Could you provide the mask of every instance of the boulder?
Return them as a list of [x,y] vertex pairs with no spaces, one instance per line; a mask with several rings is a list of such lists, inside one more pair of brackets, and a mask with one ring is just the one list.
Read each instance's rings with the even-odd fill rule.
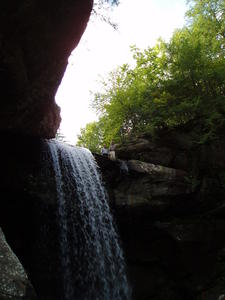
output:
[[179,198],[185,196],[190,195],[192,191],[189,184],[186,182],[185,177],[188,174],[184,171],[174,169],[135,160],[128,160],[126,163],[128,168],[128,172],[114,189],[115,199],[115,204],[132,207],[143,205],[153,209],[153,213],[162,208],[167,209],[172,205],[174,205],[174,201]]
[[118,158],[124,160],[138,160],[173,168],[180,169],[189,170],[191,155],[190,150],[193,144],[191,138],[187,134],[176,132],[167,132],[161,131],[157,139],[147,135],[132,137],[126,140],[121,144],[117,145],[116,152]]
[[0,300],[36,300],[38,299],[34,290],[23,267],[17,257],[13,252],[7,243],[4,235],[0,227]]
[[195,192],[195,190],[187,179],[188,174],[185,170],[174,169],[137,160],[119,160],[113,161],[100,155],[94,155],[99,165],[103,175],[104,182],[110,195],[110,200],[115,208],[121,207],[122,210],[126,209],[135,211],[139,214],[156,217],[159,215],[166,214],[179,211],[180,213],[190,209],[199,202],[193,200]]

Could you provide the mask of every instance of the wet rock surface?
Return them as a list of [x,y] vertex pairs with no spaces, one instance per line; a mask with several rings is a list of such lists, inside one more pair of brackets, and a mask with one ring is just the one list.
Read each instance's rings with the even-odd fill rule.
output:
[[0,280],[0,300],[10,300],[8,299],[16,300],[36,300],[38,299],[34,290],[29,281],[26,273],[23,267],[20,262],[7,243],[4,235],[0,227],[0,275],[1,273]]

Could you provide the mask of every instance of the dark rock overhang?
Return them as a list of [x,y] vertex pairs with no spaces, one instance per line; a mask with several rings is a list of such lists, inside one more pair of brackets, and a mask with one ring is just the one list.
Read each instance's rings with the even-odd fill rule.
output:
[[67,60],[71,52],[78,44],[87,24],[93,5],[93,0],[69,0],[65,1],[61,0],[29,0],[13,1],[2,1],[0,5],[0,75],[1,97],[0,131],[19,133],[46,138],[54,137],[61,121],[60,114],[60,109],[55,102],[54,98],[58,87],[61,81],[67,65]]

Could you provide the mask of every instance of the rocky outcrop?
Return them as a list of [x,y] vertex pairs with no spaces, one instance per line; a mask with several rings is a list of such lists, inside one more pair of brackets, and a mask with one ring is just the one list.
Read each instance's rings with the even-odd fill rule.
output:
[[184,126],[180,126],[174,129],[166,129],[158,130],[154,137],[149,135],[144,135],[136,137],[130,137],[121,144],[117,146],[117,156],[119,159],[130,160],[132,159],[165,166],[167,167],[189,171],[198,169],[199,173],[204,173],[208,171],[216,171],[225,167],[225,155],[224,157],[225,142],[224,127],[218,134],[219,138],[202,144],[199,140],[199,136],[195,136],[202,130],[196,128],[200,125],[193,122]]
[[144,215],[153,217],[155,219],[163,215],[181,213],[188,210],[188,211],[200,204],[197,195],[197,188],[190,183],[187,171],[152,164],[137,160],[128,160],[124,161],[119,159],[115,162],[99,155],[95,155],[97,161],[101,169],[105,183],[110,194],[110,198],[113,202],[112,206],[121,207],[122,210],[126,208],[130,210],[138,211]]
[[[133,299],[176,300],[180,299],[195,300],[205,300],[218,299],[224,295],[225,255],[224,256],[225,241],[224,237],[225,231],[225,209],[224,197],[225,193],[223,181],[215,176],[215,170],[222,170],[223,158],[218,162],[213,159],[212,151],[207,150],[205,155],[191,152],[189,158],[189,166],[183,162],[179,165],[187,166],[182,170],[155,164],[151,162],[165,162],[165,155],[156,146],[150,147],[153,142],[146,139],[147,138],[126,143],[127,147],[118,145],[117,157],[122,157],[126,160],[108,161],[103,157],[96,155],[97,160],[102,171],[103,177],[109,192],[113,210],[125,251],[125,255],[127,262],[129,279],[133,288]],[[190,172],[198,160],[198,178]],[[169,147],[172,158],[176,156],[172,148],[178,145]],[[206,145],[199,149],[214,149],[212,145]],[[145,161],[137,160],[141,157],[146,157]],[[216,156],[220,153],[222,140]],[[205,165],[207,158],[209,164]],[[147,162],[149,157],[151,163]],[[123,167],[124,163],[128,168]],[[168,165],[172,165],[172,161]]]
[[38,299],[34,290],[29,281],[26,273],[23,267],[16,256],[12,251],[5,239],[5,237],[0,227],[0,275],[0,300],[36,300]]
[[157,211],[165,210],[174,205],[174,201],[181,197],[186,198],[192,193],[191,189],[185,178],[188,174],[184,171],[165,167],[135,160],[129,160],[126,162],[127,166],[127,173],[114,189],[115,201],[116,206],[123,206],[136,207],[144,206],[148,207],[148,213],[151,209],[153,214],[157,215]]
[[71,52],[77,45],[86,27],[92,7],[92,0],[74,0],[64,1],[60,0],[54,1],[49,0],[43,1],[3,1],[0,5],[0,76],[1,96],[0,131],[7,131],[48,138],[54,137],[59,126],[60,122],[60,109],[56,104],[54,98],[55,94],[63,76],[67,64],[67,60]]
[[123,143],[117,146],[117,157],[120,159],[132,160],[132,159],[165,166],[168,167],[187,170],[189,169],[192,157],[190,151],[193,144],[191,137],[187,134],[176,132],[176,134],[171,132],[162,132],[160,137],[156,138],[152,138],[151,136],[143,136],[130,138]]

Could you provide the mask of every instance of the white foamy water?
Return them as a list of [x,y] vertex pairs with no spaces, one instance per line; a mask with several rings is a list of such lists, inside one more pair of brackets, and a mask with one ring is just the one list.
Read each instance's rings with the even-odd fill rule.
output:
[[61,257],[64,277],[64,300],[117,300],[130,299],[130,290],[127,281],[123,256],[123,252],[119,244],[119,238],[114,225],[107,199],[107,195],[102,182],[95,159],[89,150],[83,148],[75,147],[51,139],[48,144],[52,159],[55,175],[58,203],[58,211],[60,230]]

